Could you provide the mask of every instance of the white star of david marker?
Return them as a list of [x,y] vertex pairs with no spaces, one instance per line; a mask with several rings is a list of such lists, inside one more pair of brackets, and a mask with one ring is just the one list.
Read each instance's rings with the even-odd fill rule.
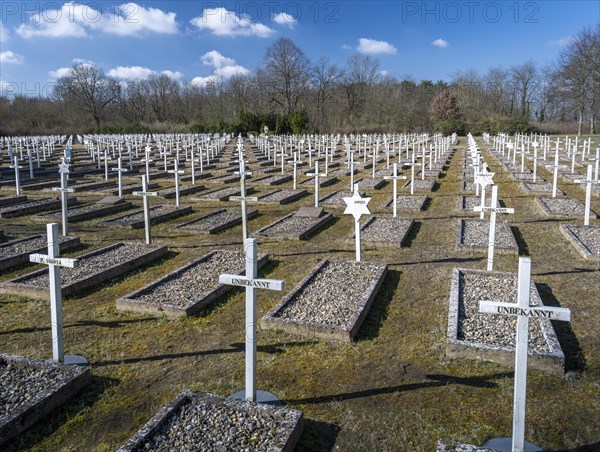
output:
[[495,173],[488,172],[488,170],[486,166],[483,171],[476,174],[475,177],[475,184],[479,184],[484,190],[488,185],[494,185],[493,178],[495,174]]
[[363,214],[371,214],[367,206],[371,199],[370,197],[361,197],[358,188],[358,184],[355,184],[354,191],[352,197],[347,197],[343,198],[343,199],[347,206],[343,214],[352,214],[355,220],[359,220]]

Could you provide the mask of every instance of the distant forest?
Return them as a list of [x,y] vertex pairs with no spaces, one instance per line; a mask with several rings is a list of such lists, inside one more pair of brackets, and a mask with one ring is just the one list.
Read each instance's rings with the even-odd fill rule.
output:
[[[249,75],[235,75],[226,79],[213,79],[203,84],[182,83],[161,74],[153,74],[142,80],[123,82],[107,77],[101,68],[85,63],[74,66],[68,75],[58,79],[53,91],[46,97],[18,96],[0,98],[0,135],[97,132],[102,133],[206,132],[260,133],[266,126],[275,133],[346,132],[435,131],[465,133],[500,132],[597,133],[600,104],[600,22],[597,27],[583,29],[564,47],[557,60],[546,66],[539,66],[532,61],[506,68],[492,68],[483,73],[470,69],[453,74],[450,82],[406,79],[400,80],[382,73],[378,58],[356,53],[348,58],[344,67],[338,67],[325,56],[313,62],[288,38],[280,38],[266,52],[263,64]],[[464,66],[475,65],[478,57],[465,55]]]

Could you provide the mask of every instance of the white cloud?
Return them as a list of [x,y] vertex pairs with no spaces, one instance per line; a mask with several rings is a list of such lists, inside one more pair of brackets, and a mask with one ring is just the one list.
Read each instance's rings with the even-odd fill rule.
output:
[[183,73],[179,72],[181,71],[176,71],[165,70],[161,71],[161,74],[165,75],[170,78],[177,81],[181,79],[183,77]]
[[230,11],[225,8],[222,7],[218,8],[210,8],[204,9],[202,15],[194,18],[190,22],[201,30],[209,30],[211,34],[218,36],[246,36],[269,37],[276,31],[262,23],[254,23],[249,16],[244,14],[239,17],[234,11]]
[[273,16],[273,20],[276,24],[289,27],[289,28],[293,28],[298,22],[293,16],[284,12],[279,13]]
[[81,58],[74,58],[72,61],[74,65],[85,64],[92,65],[93,63],[93,61]]
[[435,40],[431,43],[434,46],[442,48],[445,48],[449,46],[449,43],[445,40],[441,38],[439,38]]
[[201,60],[204,65],[211,66],[214,68],[213,73],[206,77],[199,76],[192,79],[191,82],[194,85],[203,87],[211,83],[215,83],[221,80],[227,80],[232,77],[238,75],[247,75],[251,72],[246,68],[236,63],[234,59],[226,57],[216,50],[212,50],[202,55]]
[[382,77],[386,77],[388,75],[388,71],[386,70],[383,70],[379,71],[379,73]]
[[126,3],[119,5],[111,12],[104,13],[93,8],[93,3],[89,5],[83,5],[72,2],[66,2],[58,9],[46,9],[42,12],[31,15],[28,23],[23,23],[15,30],[22,38],[45,37],[57,38],[68,37],[88,37],[91,30],[121,36],[131,36],[138,35],[144,32],[168,34],[177,33],[176,13],[166,12],[156,8],[147,8],[134,3]]
[[62,67],[48,73],[48,75],[52,78],[57,79],[63,77],[69,76],[71,74],[72,68],[70,67]]
[[357,48],[357,52],[364,54],[396,54],[397,50],[393,45],[385,41],[380,41],[371,39],[363,38],[359,38],[359,44]]
[[568,45],[573,41],[573,37],[563,37],[561,38],[556,40],[552,40],[548,42],[549,45],[553,47],[563,47]]
[[24,57],[9,50],[1,52],[0,53],[0,63],[9,64],[20,64],[24,61]]
[[110,77],[123,80],[137,80],[144,79],[154,72],[154,71],[148,68],[139,66],[117,66],[116,68],[112,68],[106,73]]

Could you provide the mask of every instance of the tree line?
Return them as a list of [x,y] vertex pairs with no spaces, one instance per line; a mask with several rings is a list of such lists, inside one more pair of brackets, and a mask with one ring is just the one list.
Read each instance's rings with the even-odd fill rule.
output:
[[344,67],[338,67],[326,55],[312,62],[291,39],[281,38],[268,48],[262,65],[248,75],[237,74],[227,79],[214,77],[204,84],[182,83],[162,74],[151,74],[146,79],[123,82],[110,78],[97,66],[87,63],[74,66],[68,75],[58,79],[52,94],[46,97],[0,97],[0,134],[29,134],[99,132],[204,132],[261,133],[265,126],[275,133],[334,132],[441,131],[445,133],[520,132],[534,131],[596,133],[600,103],[600,25],[583,29],[565,46],[557,60],[545,66],[539,66],[532,61],[506,68],[492,68],[483,73],[471,69],[453,74],[450,82],[424,80],[417,82],[408,77],[400,80],[385,73],[376,57],[357,53],[349,56]]

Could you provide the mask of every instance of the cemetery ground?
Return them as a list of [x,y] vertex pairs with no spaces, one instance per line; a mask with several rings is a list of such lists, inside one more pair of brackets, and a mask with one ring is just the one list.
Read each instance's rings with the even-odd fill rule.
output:
[[[457,218],[473,217],[458,210],[458,197],[461,193],[465,138],[461,138],[424,211],[399,212],[399,217],[416,221],[402,248],[363,245],[362,260],[388,264],[388,273],[354,342],[339,344],[258,329],[257,387],[275,393],[285,405],[303,412],[305,425],[297,450],[433,450],[438,437],[478,445],[495,436],[511,436],[513,369],[489,362],[446,358],[445,353],[450,282],[453,268],[486,269],[485,252],[455,248]],[[244,291],[234,289],[200,316],[172,320],[158,316],[117,311],[115,301],[214,249],[242,250],[242,227],[238,225],[214,236],[178,232],[173,226],[238,202],[195,202],[184,196],[181,204],[192,205],[195,213],[152,227],[153,243],[169,245],[168,257],[62,302],[66,353],[83,355],[89,360],[93,380],[82,392],[7,445],[8,449],[112,451],[124,443],[162,407],[184,388],[228,396],[244,386]],[[585,260],[561,233],[559,224],[583,224],[583,219],[550,219],[539,210],[533,195],[526,195],[483,144],[482,153],[495,177],[503,204],[516,210],[508,219],[521,253],[532,257],[532,275],[544,304],[571,308],[572,321],[553,323],[566,357],[564,378],[529,368],[526,439],[549,450],[597,450],[600,446],[600,261]],[[324,207],[336,218],[306,241],[259,238],[259,252],[268,253],[271,260],[259,272],[259,276],[285,280],[287,294],[324,257],[354,260],[354,245],[345,241],[354,230],[353,220],[338,208]],[[51,355],[49,307],[47,301],[0,294],[0,352],[44,359]],[[143,230],[102,227],[100,218],[70,225],[69,235],[80,237],[86,252],[120,241],[144,242]],[[312,191],[309,195],[288,205],[259,205],[259,216],[249,222],[249,235],[299,207],[313,205]],[[21,217],[0,219],[0,227],[6,236],[44,234],[45,224]],[[369,190],[371,214],[390,217],[390,209],[385,207],[393,190],[389,183],[380,190]],[[258,320],[279,301],[281,292],[258,291]],[[494,270],[517,272],[517,256],[510,254],[496,254]],[[0,282],[21,276],[39,267],[28,264],[1,272]],[[578,186],[561,182],[560,188],[570,197],[584,201],[584,191]],[[336,190],[348,190],[348,177],[341,177],[338,183],[321,189],[321,197]],[[600,199],[594,194],[591,208],[600,213]],[[77,193],[78,200],[97,200],[98,196]],[[82,253],[81,248],[61,254],[69,258]],[[372,170],[364,169],[355,178],[369,178]],[[551,181],[551,174],[540,168],[540,174]]]

